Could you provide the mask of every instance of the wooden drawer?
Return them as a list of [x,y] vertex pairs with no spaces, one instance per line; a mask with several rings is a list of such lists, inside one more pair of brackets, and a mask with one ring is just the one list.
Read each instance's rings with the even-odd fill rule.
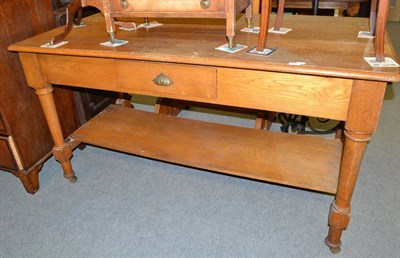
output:
[[5,124],[1,116],[1,113],[0,116],[0,134],[7,134],[7,132]]
[[160,17],[186,17],[192,13],[199,13],[197,14],[206,13],[225,12],[225,0],[211,0],[211,5],[207,8],[201,8],[201,0],[166,0],[162,1],[154,0],[127,0],[128,4],[127,8],[122,8],[120,0],[110,1],[111,11],[113,13],[129,13],[130,17],[133,14],[137,14],[138,16],[146,14],[152,16],[151,13]]
[[[184,96],[200,98],[214,99],[217,97],[216,68],[192,66],[188,65],[165,64],[148,62],[128,61],[116,61],[115,65],[116,69],[116,77],[117,81],[116,86],[125,88],[127,92],[151,95],[167,96],[171,97],[178,96]],[[163,82],[166,84],[170,79],[171,85],[159,85]],[[157,84],[157,78],[160,80]],[[163,76],[165,78],[159,78]]]
[[12,149],[10,143],[10,138],[12,137],[6,137],[0,136],[0,169],[14,171],[18,170],[18,167],[15,159],[13,155]]
[[220,68],[218,71],[218,98],[219,102],[229,105],[246,107],[261,110],[265,110],[327,118],[345,121],[347,116],[350,97],[353,81],[348,79],[334,78],[317,76],[271,72],[254,71],[235,69],[230,69]]

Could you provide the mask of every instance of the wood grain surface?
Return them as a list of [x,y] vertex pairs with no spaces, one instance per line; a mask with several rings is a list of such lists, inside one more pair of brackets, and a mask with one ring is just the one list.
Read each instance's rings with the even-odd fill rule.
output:
[[132,154],[210,170],[240,176],[330,193],[335,193],[341,156],[342,144],[340,140],[278,133],[267,131],[237,127],[174,117],[116,106],[110,106],[105,110],[70,136],[72,140],[91,144]]
[[[87,26],[73,29],[67,39],[69,43],[53,50],[39,47],[50,41],[50,39],[61,32],[63,28],[59,28],[18,43],[10,47],[12,51],[68,55],[102,57],[190,64],[196,64],[208,66],[222,66],[226,67],[316,75],[382,81],[400,81],[399,68],[373,68],[362,58],[374,55],[374,48],[373,39],[363,39],[357,37],[359,30],[369,31],[369,20],[365,18],[343,17],[301,16],[286,16],[282,26],[293,30],[284,35],[272,34],[268,37],[267,47],[277,48],[277,52],[267,57],[248,55],[245,50],[233,54],[214,50],[219,46],[226,43],[224,22],[216,20],[200,19],[156,19],[165,25],[150,29],[139,29],[135,31],[129,31],[117,30],[117,39],[129,40],[128,44],[113,48],[102,46],[98,43],[109,41],[109,37],[105,29],[104,18],[99,14],[86,19]],[[258,34],[246,33],[237,31],[235,42],[250,47],[256,46],[258,39]],[[391,46],[389,39],[386,35],[385,48],[385,56],[398,60]],[[242,16],[237,23],[237,30],[247,27]],[[305,62],[304,66],[292,66],[289,62]],[[255,25],[259,24],[258,15],[254,21]],[[272,23],[276,15],[271,15]]]

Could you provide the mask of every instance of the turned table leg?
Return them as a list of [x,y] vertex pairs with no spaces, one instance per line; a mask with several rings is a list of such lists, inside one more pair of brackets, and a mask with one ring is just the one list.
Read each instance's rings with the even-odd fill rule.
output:
[[54,91],[51,85],[48,85],[42,88],[36,88],[35,92],[38,96],[44,112],[46,120],[48,124],[54,143],[53,154],[55,158],[61,165],[64,172],[64,177],[71,182],[76,182],[77,179],[72,168],[70,160],[72,156],[72,149],[65,142],[56,109],[52,92]]
[[350,204],[352,196],[357,179],[363,156],[368,142],[375,131],[377,126],[386,86],[386,83],[380,82],[354,81],[349,105],[347,121],[344,129],[345,140],[339,176],[336,196],[330,208],[328,226],[329,224],[329,233],[325,240],[332,253],[337,253],[340,251],[341,241],[340,239],[343,231],[347,228],[350,220],[350,212],[351,208]]
[[24,53],[19,53],[19,55],[25,74],[29,86],[35,89],[35,92],[39,99],[51,134],[54,142],[53,154],[56,160],[60,162],[64,172],[64,177],[68,179],[71,183],[77,180],[73,171],[70,160],[72,156],[72,147],[66,144],[62,131],[56,108],[53,95],[53,89],[52,85],[47,83],[46,80],[42,74],[42,69],[39,58],[36,54]]
[[345,139],[341,168],[338,185],[338,191],[335,200],[331,205],[329,216],[329,232],[325,242],[333,253],[338,253],[340,250],[341,242],[340,240],[342,231],[346,229],[350,220],[350,209],[351,211],[350,203],[353,191],[355,186],[362,160],[367,144],[371,137],[371,134],[359,134],[346,130],[344,131]]

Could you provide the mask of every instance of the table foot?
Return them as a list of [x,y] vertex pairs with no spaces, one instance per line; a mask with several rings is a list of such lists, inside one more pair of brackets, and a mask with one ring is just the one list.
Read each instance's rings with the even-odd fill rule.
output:
[[65,180],[66,179],[71,183],[76,183],[77,181],[77,177],[75,175],[68,177],[64,176]]
[[349,223],[350,219],[350,207],[344,208],[337,205],[335,200],[331,205],[329,216],[329,231],[328,235],[325,240],[326,245],[329,247],[332,253],[336,253],[340,252],[341,240],[340,240],[342,233],[347,227]]
[[72,156],[72,151],[71,147],[66,144],[62,145],[64,146],[58,147],[54,147],[53,150],[53,154],[55,158],[61,165],[64,172],[64,178],[67,178],[70,182],[74,181],[74,177],[76,182],[76,179],[75,174],[72,168],[72,166],[70,160]]
[[340,240],[338,244],[337,244],[330,242],[328,237],[325,238],[325,243],[329,248],[331,253],[336,254],[340,252],[341,250],[340,245],[341,247],[341,242]]

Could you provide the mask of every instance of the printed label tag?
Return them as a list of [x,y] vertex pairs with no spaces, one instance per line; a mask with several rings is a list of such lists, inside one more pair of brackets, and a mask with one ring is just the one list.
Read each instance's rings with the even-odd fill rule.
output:
[[253,33],[259,33],[260,31],[260,27],[246,28],[248,27],[241,29],[240,31],[244,32]]
[[282,28],[281,26],[280,30],[275,30],[274,27],[271,28],[267,31],[270,33],[285,34],[292,30],[291,28]]
[[152,22],[145,24],[147,23],[143,23],[138,26],[138,28],[147,28],[147,29],[156,27],[164,25],[156,21],[152,21]]
[[254,48],[253,48],[246,52],[249,54],[265,56],[268,56],[274,53],[277,49],[275,48],[266,48],[261,51],[257,51],[255,46]]
[[371,67],[399,67],[400,65],[393,60],[393,59],[389,57],[385,57],[385,62],[377,62],[376,57],[364,57],[364,61],[365,59]]
[[305,65],[307,63],[303,62],[289,62],[288,65],[299,66]]
[[138,28],[135,22],[115,22],[116,25],[120,26],[119,29],[129,31],[136,30]]
[[68,43],[68,41],[62,41],[62,42],[55,44],[52,45],[51,43],[47,43],[40,46],[40,47],[45,48],[57,48]]
[[128,43],[128,41],[124,40],[120,40],[116,39],[115,42],[116,43],[112,43],[111,41],[104,42],[99,44],[101,45],[109,47],[115,47],[123,45]]
[[358,36],[358,38],[374,38],[374,36],[370,34],[372,33],[368,31],[359,31]]
[[230,53],[234,53],[246,48],[247,48],[247,46],[239,44],[235,44],[237,45],[233,48],[229,48],[228,45],[228,43],[225,44],[215,48],[217,50],[218,50]]
[[81,21],[79,25],[75,25],[74,23],[73,28],[77,28],[86,27],[86,23],[82,21]]

